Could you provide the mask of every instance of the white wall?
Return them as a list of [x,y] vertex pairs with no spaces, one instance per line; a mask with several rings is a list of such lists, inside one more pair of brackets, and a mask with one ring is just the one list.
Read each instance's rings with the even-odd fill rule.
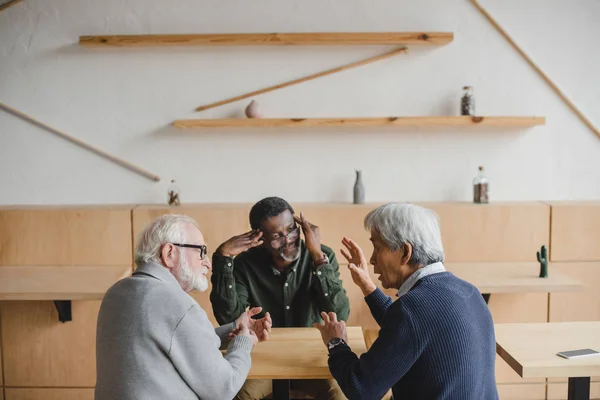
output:
[[[470,201],[471,181],[479,164],[485,165],[491,180],[491,200],[600,199],[600,139],[587,129],[467,0],[253,0],[164,0],[27,0],[0,13],[0,101],[163,177],[157,184],[108,162],[0,110],[0,204],[157,203],[166,201],[166,186],[173,177],[181,184],[183,202],[252,202],[268,195],[278,195],[295,202],[350,201],[355,168],[363,169],[368,201]],[[184,118],[213,118],[240,115],[247,100],[200,113],[192,112],[196,106],[388,51],[387,47],[249,47],[115,48],[93,49],[77,46],[79,34],[347,31],[420,31],[454,31],[456,40],[448,46],[423,49],[412,46],[411,53],[258,97],[266,115],[276,117],[431,115],[457,113],[461,87],[470,83],[475,89],[478,115],[544,115],[548,125],[525,130],[406,129],[380,128],[301,130],[180,131],[169,126],[173,120]],[[596,0],[563,1],[557,0],[483,0],[483,4],[596,124],[600,127],[600,54],[597,47],[600,40],[600,2]]]

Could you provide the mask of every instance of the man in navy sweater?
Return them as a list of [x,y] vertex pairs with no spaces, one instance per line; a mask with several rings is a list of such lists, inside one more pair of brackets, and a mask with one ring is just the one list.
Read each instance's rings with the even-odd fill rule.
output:
[[325,323],[315,324],[329,349],[329,366],[332,374],[347,397],[352,400],[365,399],[380,399],[391,387],[396,400],[412,399],[475,399],[479,400],[498,399],[495,377],[495,339],[493,321],[489,310],[477,288],[446,271],[443,264],[444,256],[438,217],[435,212],[415,205],[394,203],[382,206],[370,212],[365,219],[365,228],[371,232],[371,240],[374,248],[370,261],[384,288],[398,289],[396,302],[386,295],[373,283],[368,271],[366,259],[360,247],[349,238],[344,238],[342,252],[348,261],[353,280],[361,289],[373,316],[380,326],[379,336],[370,349],[359,358],[355,355],[347,344],[345,322],[337,320],[335,313],[320,313]]

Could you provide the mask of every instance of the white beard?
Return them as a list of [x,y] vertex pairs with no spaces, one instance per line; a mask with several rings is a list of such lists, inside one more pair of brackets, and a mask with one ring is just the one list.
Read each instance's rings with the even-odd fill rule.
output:
[[187,291],[197,290],[202,292],[208,290],[208,281],[204,273],[208,271],[204,267],[196,276],[189,265],[188,261],[187,256],[184,252],[180,252],[179,279]]

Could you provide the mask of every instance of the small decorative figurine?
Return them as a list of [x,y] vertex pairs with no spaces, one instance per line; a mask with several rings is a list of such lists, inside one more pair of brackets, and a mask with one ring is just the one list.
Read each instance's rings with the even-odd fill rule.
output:
[[539,277],[542,278],[547,278],[548,276],[548,262],[547,249],[545,245],[544,244],[541,248],[541,252],[539,251],[536,253],[538,262],[540,262],[540,272]]
[[180,197],[179,190],[175,182],[175,180],[171,180],[168,191],[168,202],[169,206],[179,206],[180,204]]
[[263,115],[260,113],[259,108],[259,103],[254,100],[252,100],[245,110],[245,113],[248,118],[262,118]]
[[466,116],[475,116],[475,104],[474,99],[473,90],[471,86],[465,86],[463,89],[464,93],[461,99],[461,115]]
[[353,203],[356,204],[363,204],[365,199],[365,191],[364,186],[362,180],[362,171],[360,170],[356,170],[356,180],[354,185],[353,194]]

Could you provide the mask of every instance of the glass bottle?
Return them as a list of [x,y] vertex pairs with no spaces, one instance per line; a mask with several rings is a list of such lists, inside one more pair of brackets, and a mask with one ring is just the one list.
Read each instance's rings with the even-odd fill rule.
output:
[[473,202],[479,204],[485,204],[489,202],[489,182],[488,178],[484,175],[484,167],[479,165],[479,171],[478,175],[474,178],[473,183],[473,187],[474,195]]
[[475,116],[475,106],[473,90],[472,86],[464,86],[463,89],[463,95],[461,99],[461,115],[466,116]]
[[180,204],[180,196],[179,198],[180,193],[179,189],[175,181],[176,180],[171,180],[168,191],[168,202],[169,206],[179,206]]

